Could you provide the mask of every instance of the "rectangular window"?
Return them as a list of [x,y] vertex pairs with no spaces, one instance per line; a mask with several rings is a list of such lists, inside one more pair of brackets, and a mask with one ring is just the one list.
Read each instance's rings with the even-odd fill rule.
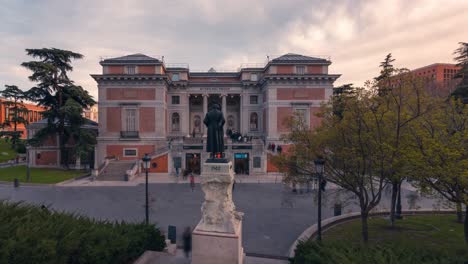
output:
[[176,73],[172,74],[172,81],[179,81],[180,79],[179,73]]
[[299,74],[305,74],[305,66],[296,66],[296,73]]
[[125,148],[124,151],[123,156],[126,157],[137,157],[137,149],[135,149],[131,148],[133,149],[128,148],[130,149]]
[[295,113],[298,118],[299,118],[308,128],[310,119],[309,121],[308,109],[304,109],[302,108],[300,109],[295,109]]
[[252,73],[250,77],[251,77],[250,80],[253,81],[258,81],[258,75],[253,73]]
[[126,113],[125,120],[125,131],[138,131],[137,128],[137,121],[136,117],[137,113],[137,109],[126,109],[125,112]]
[[136,66],[134,65],[130,65],[125,67],[126,71],[126,74],[136,74]]
[[258,96],[254,95],[251,95],[250,98],[250,104],[258,104]]
[[180,97],[178,96],[172,96],[172,103],[173,105],[177,105],[180,104]]
[[261,157],[254,157],[253,160],[253,167],[256,168],[261,168]]

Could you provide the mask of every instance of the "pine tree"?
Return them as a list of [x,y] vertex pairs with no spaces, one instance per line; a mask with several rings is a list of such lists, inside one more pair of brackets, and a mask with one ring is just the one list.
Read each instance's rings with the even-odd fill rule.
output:
[[387,94],[388,92],[391,88],[391,77],[392,77],[395,70],[392,63],[396,60],[392,58],[392,53],[388,53],[385,59],[380,65],[381,70],[379,76],[375,77],[374,79],[376,82],[378,89],[378,95],[381,96]]
[[[43,114],[48,120],[48,125],[44,128],[36,133],[30,143],[33,144],[38,144],[51,133],[57,133],[59,137],[59,145],[61,153],[61,164],[67,166],[69,151],[64,147],[70,139],[74,138],[76,142],[83,142],[77,139],[82,133],[80,128],[84,121],[82,117],[83,109],[92,106],[95,102],[87,91],[80,86],[75,85],[73,81],[68,77],[68,73],[73,70],[71,63],[72,59],[81,59],[84,55],[70,51],[53,48],[45,48],[41,49],[26,49],[27,54],[40,60],[25,62],[21,65],[33,72],[29,79],[39,84],[31,89],[26,93],[29,99],[38,103],[38,105],[48,108]],[[87,144],[95,144],[95,138],[86,141]]]

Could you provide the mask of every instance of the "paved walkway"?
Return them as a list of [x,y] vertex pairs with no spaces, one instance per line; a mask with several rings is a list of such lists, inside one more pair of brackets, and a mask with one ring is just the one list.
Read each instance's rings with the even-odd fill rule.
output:
[[[287,256],[290,246],[303,231],[316,221],[316,201],[312,193],[292,193],[291,189],[279,183],[243,183],[236,185],[233,197],[237,210],[245,213],[243,223],[243,243],[245,252],[276,256]],[[141,222],[144,218],[145,189],[143,184],[135,186],[96,186],[92,187],[38,186],[28,186],[24,185],[15,189],[12,184],[4,185],[0,184],[0,200],[23,201],[40,205],[44,204],[55,210],[71,212],[100,219],[134,222]],[[180,244],[182,230],[188,226],[195,227],[199,221],[201,216],[200,208],[203,201],[203,193],[198,183],[193,193],[188,184],[159,183],[149,185],[150,205],[150,220],[158,225],[162,231],[167,231],[169,224],[177,227],[178,240]],[[339,200],[345,203],[343,214],[357,210],[356,205],[349,199],[349,195],[338,195],[332,190],[327,190],[324,194],[324,204],[322,214],[324,219],[333,215],[333,206],[335,201]],[[434,201],[424,198],[418,197],[415,206],[429,208],[433,207]],[[415,193],[405,190],[402,194],[404,210],[410,206],[408,195]],[[386,193],[382,200],[380,210],[388,209],[390,193]]]
[[[67,181],[56,185],[60,186],[124,186],[135,186],[145,183],[145,177],[143,173],[141,175],[127,182],[123,181],[97,181],[90,177],[85,178],[77,180]],[[281,183],[282,179],[282,176],[278,174],[274,175],[268,175],[235,175],[236,183]],[[188,177],[185,179],[180,176],[178,177],[166,174],[150,174],[148,178],[148,183],[171,183],[184,184],[189,183]],[[196,183],[200,181],[200,176],[196,176],[195,179]]]
[[[190,264],[190,258],[186,258],[184,252],[180,249],[179,248],[174,256],[170,255],[163,255],[159,254],[154,257],[158,260],[157,261],[151,262],[145,262],[145,264],[149,264],[151,263],[158,264],[156,263],[175,264]],[[269,258],[262,258],[258,257],[246,256],[244,260],[244,264],[285,264],[289,263],[289,261]]]

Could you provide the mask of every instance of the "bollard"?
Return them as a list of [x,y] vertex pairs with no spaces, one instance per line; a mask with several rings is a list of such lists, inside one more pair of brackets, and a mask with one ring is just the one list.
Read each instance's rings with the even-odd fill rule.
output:
[[15,188],[19,187],[19,182],[18,178],[15,178],[14,181],[14,186]]
[[168,238],[171,242],[171,244],[176,244],[176,226],[169,225],[168,228]]

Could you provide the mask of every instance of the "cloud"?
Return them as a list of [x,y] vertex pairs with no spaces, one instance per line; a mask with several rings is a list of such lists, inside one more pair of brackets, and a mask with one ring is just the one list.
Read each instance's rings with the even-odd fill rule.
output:
[[33,85],[26,78],[30,74],[20,67],[21,62],[30,60],[24,52],[24,48],[54,47],[76,51],[85,55],[85,59],[74,62],[74,71],[71,75],[76,82],[89,90],[92,95],[97,96],[96,84],[89,74],[101,72],[99,61],[101,56],[119,56],[138,52],[153,56],[164,55],[167,62],[182,62],[190,64],[191,69],[206,70],[210,68],[235,70],[241,63],[263,63],[267,55],[279,55],[289,52],[302,53],[306,55],[330,55],[333,63],[329,72],[343,74],[336,84],[352,82],[359,85],[377,74],[379,62],[391,51],[397,60],[396,66],[412,68],[436,62],[450,62],[458,41],[467,41],[468,29],[462,25],[467,25],[468,1],[447,0],[442,3],[438,0],[390,1],[378,0],[374,1],[344,0],[321,1],[317,0],[263,0],[255,1],[239,0],[235,1],[201,0],[187,1],[179,0],[165,1],[143,0],[109,0],[95,1],[91,0],[71,1],[50,0],[36,1],[19,0],[15,1],[3,1],[0,7],[0,55],[0,84],[16,84],[26,90]]

